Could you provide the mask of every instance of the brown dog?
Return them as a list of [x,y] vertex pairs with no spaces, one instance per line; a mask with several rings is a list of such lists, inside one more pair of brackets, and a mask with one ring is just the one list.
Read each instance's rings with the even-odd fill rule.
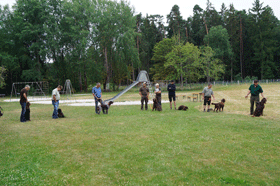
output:
[[254,112],[252,117],[256,117],[263,116],[263,111],[265,107],[264,103],[265,105],[267,101],[267,99],[265,98],[263,98],[260,103],[258,103],[256,108]]
[[213,103],[211,104],[216,106],[215,107],[213,111],[215,112],[215,109],[217,113],[219,109],[220,112],[222,108],[222,112],[223,111],[224,105],[226,101],[224,100],[226,99],[222,99],[221,102],[217,103]]
[[161,106],[156,98],[154,98],[153,101],[153,107],[152,112],[154,110],[158,111],[162,111],[162,107]]
[[187,111],[188,109],[188,107],[183,105],[182,105],[178,107],[178,110],[182,110]]
[[27,101],[26,106],[25,118],[27,121],[31,121],[30,118],[30,105],[31,105],[29,101],[28,103]]
[[104,114],[108,114],[108,111],[110,107],[113,103],[113,101],[111,101],[107,104],[105,104],[102,102],[101,106],[103,113]]

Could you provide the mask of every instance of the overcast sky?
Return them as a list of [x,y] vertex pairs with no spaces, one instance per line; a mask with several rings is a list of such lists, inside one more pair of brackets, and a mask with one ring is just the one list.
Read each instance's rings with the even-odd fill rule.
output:
[[[180,12],[184,19],[187,19],[191,14],[192,16],[192,11],[193,7],[197,4],[202,8],[205,9],[207,0],[129,0],[130,4],[135,8],[136,13],[140,13],[141,12],[144,16],[147,14],[159,14],[165,16],[170,13],[172,7],[176,4],[180,7]],[[235,9],[240,10],[244,9],[248,11],[249,8],[252,8],[254,0],[211,0],[209,1],[213,4],[217,11],[219,11],[222,4],[223,2],[228,8],[231,3],[235,4],[234,5]],[[264,6],[269,5],[273,10],[275,15],[279,20],[280,18],[280,0],[261,0],[264,4],[263,3]],[[10,4],[10,8],[14,3],[15,5],[16,0],[0,0],[0,4],[3,5]]]

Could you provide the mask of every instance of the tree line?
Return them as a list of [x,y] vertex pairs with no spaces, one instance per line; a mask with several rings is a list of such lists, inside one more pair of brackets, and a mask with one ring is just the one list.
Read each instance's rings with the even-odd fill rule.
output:
[[218,80],[240,80],[249,76],[255,76],[262,79],[280,78],[279,48],[280,36],[280,27],[279,20],[275,17],[271,8],[262,4],[259,0],[255,0],[249,11],[235,9],[233,3],[227,8],[224,3],[218,12],[208,0],[205,11],[196,4],[193,9],[193,15],[186,19],[182,18],[179,6],[174,5],[166,17],[167,23],[164,22],[164,15],[136,15],[131,5],[125,1],[93,0],[18,0],[12,8],[5,6],[0,8],[0,63],[2,92],[8,93],[13,82],[32,81],[48,81],[52,87],[64,83],[66,79],[71,79],[75,91],[86,91],[91,88],[94,83],[98,81],[104,85],[103,89],[115,89],[122,84],[128,84],[135,80],[140,70],[147,70],[153,80],[162,80],[175,79],[182,84],[192,82]]

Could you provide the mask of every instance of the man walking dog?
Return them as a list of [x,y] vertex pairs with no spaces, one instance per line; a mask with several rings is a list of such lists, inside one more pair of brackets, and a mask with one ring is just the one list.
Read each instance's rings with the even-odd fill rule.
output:
[[207,87],[204,88],[202,94],[202,98],[204,101],[204,111],[205,113],[206,105],[207,103],[208,105],[207,113],[208,112],[210,111],[211,97],[212,95],[214,101],[215,99],[214,94],[212,89],[212,85],[210,82]]
[[26,122],[25,114],[26,110],[26,105],[28,101],[27,98],[27,93],[30,89],[30,86],[28,85],[26,85],[25,88],[23,88],[20,92],[20,104],[22,109],[20,118],[20,122]]
[[102,92],[100,86],[102,85],[98,82],[95,87],[92,88],[92,93],[95,99],[95,110],[96,114],[100,114],[100,110],[98,113],[98,103],[99,101],[101,105],[102,103]]
[[58,115],[58,109],[59,105],[60,95],[59,91],[61,91],[63,87],[61,85],[57,85],[59,86],[52,91],[52,104],[54,107],[54,109],[52,117],[53,119],[57,119],[59,118]]
[[258,84],[258,80],[254,80],[254,83],[249,87],[249,91],[245,97],[247,99],[249,94],[251,94],[250,101],[250,115],[253,115],[254,109],[254,103],[256,103],[256,107],[259,102],[259,94],[261,94],[263,98],[265,98],[263,94],[263,90],[261,86]]

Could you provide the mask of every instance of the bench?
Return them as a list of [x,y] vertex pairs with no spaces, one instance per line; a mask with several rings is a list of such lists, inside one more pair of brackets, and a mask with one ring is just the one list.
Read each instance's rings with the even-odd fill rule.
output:
[[5,94],[0,94],[0,97],[5,97]]
[[197,102],[197,97],[191,97],[193,98],[193,102],[194,102],[195,98]]

